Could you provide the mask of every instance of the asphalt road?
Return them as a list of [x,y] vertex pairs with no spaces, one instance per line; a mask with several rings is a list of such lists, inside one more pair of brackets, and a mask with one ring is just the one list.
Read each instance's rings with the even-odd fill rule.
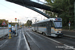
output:
[[1,40],[0,43],[0,50],[74,50],[75,44],[75,39],[70,38],[66,37],[60,38],[56,38],[48,37],[38,33],[32,31],[31,29],[27,28],[21,28],[23,29],[19,29],[18,32],[18,36],[17,37],[13,37],[10,39]]
[[[31,31],[31,29],[25,28],[27,29],[22,29],[25,30],[25,34],[30,46],[31,50],[74,50],[74,47],[75,43],[74,44],[75,40],[70,38],[70,39],[65,37],[63,38],[57,38],[47,37],[35,32]],[[69,49],[72,47],[73,49]],[[68,43],[69,45],[67,45]],[[71,44],[69,44],[69,43],[70,43]],[[68,49],[68,47],[69,47],[69,48]]]
[[66,36],[72,37],[75,38],[75,31],[71,30],[63,30],[62,33]]
[[19,31],[18,29],[18,36],[17,37],[13,37],[10,39],[1,40],[0,43],[0,50],[28,50],[28,48],[27,44],[25,40],[26,40],[25,37],[24,33],[21,28]]

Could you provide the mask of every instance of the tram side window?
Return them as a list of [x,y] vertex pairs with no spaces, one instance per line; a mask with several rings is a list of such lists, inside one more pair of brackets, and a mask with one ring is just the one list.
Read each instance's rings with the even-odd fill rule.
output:
[[54,27],[54,25],[52,21],[50,21],[51,23],[51,27]]
[[43,24],[42,22],[42,26],[45,27],[46,25],[45,21]]
[[40,22],[39,27],[42,27],[42,24]]
[[40,27],[40,23],[38,23],[37,26]]
[[47,25],[44,23],[40,23],[39,26],[41,27],[45,27]]

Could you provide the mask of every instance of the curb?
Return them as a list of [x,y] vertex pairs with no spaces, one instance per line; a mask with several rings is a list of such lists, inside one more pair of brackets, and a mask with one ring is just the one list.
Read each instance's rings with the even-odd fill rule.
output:
[[32,50],[31,49],[29,45],[25,34],[23,34],[27,47],[28,50]]
[[65,37],[74,38],[75,38],[75,36],[67,35],[64,34]]
[[68,31],[75,32],[75,30],[61,30],[64,31]]
[[25,34],[25,38],[26,37],[29,47],[30,47],[30,50],[32,50],[30,46],[30,43],[29,43],[27,38]]
[[1,37],[0,36],[0,40],[8,39],[7,38],[8,34],[5,35]]

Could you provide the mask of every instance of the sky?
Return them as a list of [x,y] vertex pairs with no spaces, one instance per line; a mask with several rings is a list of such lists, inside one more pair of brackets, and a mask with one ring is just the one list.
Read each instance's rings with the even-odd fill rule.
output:
[[[44,19],[45,19],[47,18],[42,15],[34,11],[22,6],[12,3],[8,2],[4,0],[0,0],[0,19],[5,19],[9,21],[10,22],[15,22],[15,18],[19,19],[20,22],[25,23],[26,23],[27,20],[32,20],[33,24],[35,21],[36,18],[39,22],[40,21]],[[45,0],[41,0],[39,1],[45,2]],[[36,0],[32,0],[32,1],[37,2]],[[17,22],[18,22],[18,21],[17,20]]]

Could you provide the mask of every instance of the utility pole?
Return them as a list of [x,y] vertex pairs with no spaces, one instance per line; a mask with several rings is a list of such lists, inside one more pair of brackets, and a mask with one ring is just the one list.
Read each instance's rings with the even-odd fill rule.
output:
[[20,20],[18,18],[18,23],[20,29],[20,23],[19,22]]
[[35,24],[37,21],[37,19],[35,19]]
[[32,17],[36,20],[34,22],[35,24],[37,20],[36,17]]
[[75,28],[75,0],[74,2],[74,30]]

